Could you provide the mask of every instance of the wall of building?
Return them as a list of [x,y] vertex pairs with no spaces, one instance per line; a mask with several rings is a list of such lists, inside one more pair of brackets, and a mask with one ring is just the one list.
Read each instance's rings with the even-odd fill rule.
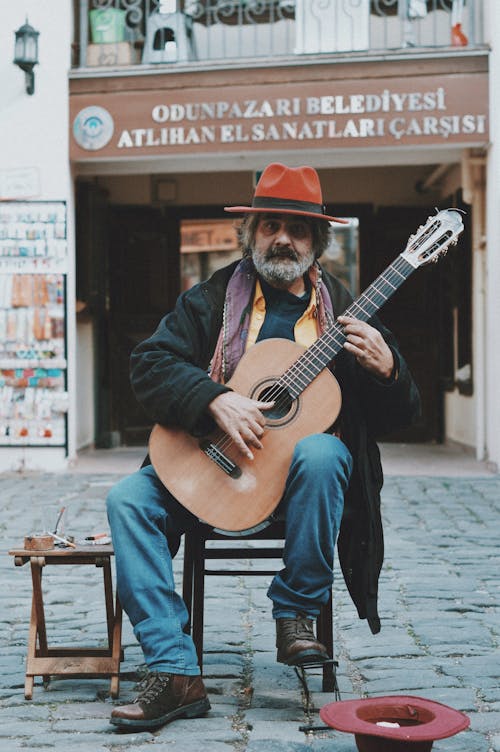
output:
[[[378,205],[427,205],[441,195],[442,185],[434,185],[423,193],[416,189],[435,169],[435,164],[384,167],[341,168],[336,170],[319,170],[322,184],[324,201],[330,203],[364,203]],[[219,173],[214,177],[211,173],[185,174],[170,174],[164,179],[175,183],[173,205],[236,204],[249,202],[253,193],[252,174],[247,172]],[[162,176],[140,175],[99,176],[97,182],[108,191],[110,203],[142,205],[151,203],[154,190],[152,184]]]
[[500,51],[498,41],[500,37],[500,3],[490,0],[488,4],[488,15],[486,27],[488,32],[488,41],[491,45],[489,82],[490,90],[490,143],[487,166],[486,241],[486,260],[487,276],[485,282],[486,297],[485,304],[486,328],[484,344],[488,360],[485,395],[486,413],[486,436],[487,458],[499,468],[500,464],[500,391],[498,385],[500,370],[500,256],[498,245],[500,234],[500,104],[498,93],[500,82]]
[[[67,280],[68,326],[69,391],[74,396],[74,370],[72,366],[75,338],[73,307],[74,293],[74,235],[72,185],[68,156],[68,70],[70,66],[72,15],[71,3],[66,0],[18,0],[14,3],[2,2],[0,10],[0,75],[2,98],[0,112],[0,177],[11,175],[14,170],[26,170],[30,177],[29,195],[23,190],[20,196],[10,194],[10,198],[52,201],[63,201],[67,203],[67,228],[70,265]],[[15,468],[52,469],[65,467],[66,451],[60,448],[38,448],[29,450],[19,447],[0,448],[0,470]],[[35,69],[35,93],[30,97],[25,90],[25,75],[12,61],[14,57],[14,33],[27,20],[39,33],[39,64]],[[70,453],[74,451],[74,420],[70,420],[69,433]]]

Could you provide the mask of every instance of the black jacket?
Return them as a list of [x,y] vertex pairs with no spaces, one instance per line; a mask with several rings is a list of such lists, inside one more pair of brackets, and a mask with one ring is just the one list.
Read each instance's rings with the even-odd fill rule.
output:
[[[377,611],[378,580],[383,559],[383,536],[380,509],[380,494],[383,478],[379,452],[375,439],[390,431],[408,424],[419,414],[420,402],[418,391],[392,334],[375,317],[369,322],[380,330],[393,352],[398,369],[397,379],[384,384],[359,366],[354,357],[343,350],[334,361],[335,375],[342,389],[342,438],[350,449],[354,462],[352,478],[346,496],[344,513],[338,543],[339,559],[346,584],[361,618],[367,618],[372,632],[380,631],[380,622]],[[222,314],[227,283],[236,266],[236,262],[216,272],[209,280],[195,286],[180,296],[174,310],[163,318],[154,334],[135,348],[131,356],[131,383],[138,400],[153,421],[169,426],[179,426],[194,435],[205,434],[214,426],[207,412],[208,403],[229,387],[213,382],[209,377],[207,371],[222,324]],[[324,271],[323,278],[329,290],[336,315],[340,315],[353,300],[340,282]]]

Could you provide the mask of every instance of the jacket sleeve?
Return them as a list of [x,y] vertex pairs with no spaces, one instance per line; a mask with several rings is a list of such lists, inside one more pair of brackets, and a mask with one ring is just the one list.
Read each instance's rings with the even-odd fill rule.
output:
[[[419,392],[405,360],[400,351],[395,337],[382,323],[376,314],[367,322],[379,330],[393,353],[396,375],[388,381],[382,381],[360,366],[352,355],[344,351],[337,357],[338,370],[344,394],[346,390],[352,394],[352,398],[357,401],[356,413],[363,416],[371,435],[376,438],[381,437],[392,431],[412,424],[418,418],[421,409]],[[326,274],[325,281],[329,286],[336,317],[351,305],[352,299],[349,293],[338,280]]]
[[360,393],[368,428],[371,434],[376,437],[382,437],[390,432],[410,425],[416,421],[420,414],[421,406],[419,392],[406,362],[400,351],[394,335],[385,327],[381,323],[376,315],[368,322],[379,330],[392,351],[395,366],[392,378],[386,381],[377,378],[365,369],[358,366],[361,372],[361,388]]
[[208,375],[207,370],[212,352],[213,334],[216,329],[217,321],[204,287],[200,284],[180,296],[174,310],[162,319],[153,335],[138,345],[131,354],[131,384],[138,401],[152,420],[165,425],[179,427],[195,435],[201,435],[212,430],[214,424],[207,412],[208,403],[228,388],[213,381]]

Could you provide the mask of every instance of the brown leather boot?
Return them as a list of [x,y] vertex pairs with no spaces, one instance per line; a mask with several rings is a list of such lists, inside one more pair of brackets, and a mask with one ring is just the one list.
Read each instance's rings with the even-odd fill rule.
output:
[[299,614],[294,618],[281,618],[276,620],[276,631],[277,661],[289,665],[298,665],[328,661],[329,657],[326,648],[315,637],[313,629],[313,620]]
[[119,727],[151,729],[159,727],[180,717],[193,718],[203,715],[210,709],[210,705],[203,682],[200,676],[189,676],[166,673],[152,672],[146,676],[139,686],[139,694],[132,704],[118,707],[112,711],[110,722]]

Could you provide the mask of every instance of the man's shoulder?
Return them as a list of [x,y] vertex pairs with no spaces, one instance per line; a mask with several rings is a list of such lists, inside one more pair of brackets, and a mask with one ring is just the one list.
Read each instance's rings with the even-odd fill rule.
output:
[[179,299],[180,301],[184,300],[187,304],[193,302],[199,298],[202,299],[204,295],[208,295],[212,298],[224,293],[228,283],[239,261],[238,260],[217,270],[208,278],[197,283],[182,293]]
[[346,307],[352,302],[352,295],[342,282],[335,276],[329,272],[323,267],[321,267],[322,271],[322,278],[330,293],[335,300],[338,306],[340,304]]
[[214,285],[226,283],[228,282],[235,270],[238,265],[241,261],[241,259],[237,259],[229,264],[215,271],[209,279],[206,282]]
[[236,268],[240,262],[240,259],[239,259],[215,271],[210,277],[196,285],[197,292],[201,292],[202,295],[209,296],[213,302],[218,301],[220,297],[224,297],[227,286]]

